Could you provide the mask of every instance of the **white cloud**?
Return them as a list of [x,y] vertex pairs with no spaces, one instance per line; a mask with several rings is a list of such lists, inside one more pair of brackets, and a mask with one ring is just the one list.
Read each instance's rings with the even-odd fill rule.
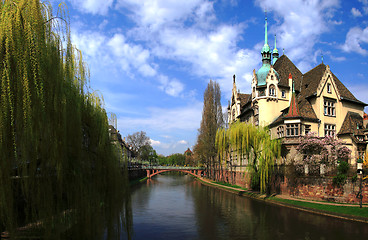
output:
[[93,58],[97,57],[101,54],[100,50],[103,48],[106,41],[106,37],[103,35],[97,32],[92,32],[88,31],[84,32],[81,32],[76,29],[72,29],[72,34],[71,36],[73,44],[75,44],[76,45],[78,49],[82,50],[83,54],[87,54],[89,56]]
[[368,51],[365,49],[363,49],[361,45],[364,44],[368,43],[368,27],[364,28],[366,29],[362,29],[359,27],[354,27],[349,30],[349,31],[346,36],[346,38],[345,42],[341,47],[341,49],[347,52],[354,52],[358,53],[362,55],[367,55]]
[[137,24],[141,26],[149,29],[155,31],[159,29],[164,25],[173,25],[188,19],[198,18],[204,20],[208,12],[213,10],[211,2],[203,0],[188,0],[184,1],[170,0],[152,0],[148,1],[134,0],[118,0],[118,6],[123,7],[129,9],[133,12],[132,18]]
[[70,1],[75,7],[75,9],[78,9],[84,12],[89,13],[95,14],[106,15],[109,9],[110,8],[111,8],[113,4],[113,0],[102,0],[104,1],[98,0],[70,0]]
[[150,108],[145,111],[148,117],[122,117],[118,119],[118,126],[121,126],[122,132],[125,125],[127,129],[123,131],[127,133],[131,129],[142,129],[146,131],[151,130],[157,131],[163,134],[178,130],[192,131],[196,131],[199,127],[201,117],[202,107],[202,103],[195,103],[190,106],[186,107],[174,108]]
[[180,80],[174,79],[170,81],[168,77],[164,75],[160,75],[159,74],[158,79],[161,84],[159,87],[162,90],[169,95],[175,97],[180,96],[180,94],[184,89],[184,84],[179,81]]
[[[258,50],[248,49],[238,49],[237,42],[242,38],[241,34],[244,27],[242,24],[237,25],[215,24],[216,16],[213,7],[213,2],[206,0],[189,0],[187,1],[165,0],[141,1],[131,0],[126,1],[119,1],[118,6],[128,9],[132,13],[131,16],[138,26],[130,31],[127,35],[137,40],[144,41],[150,46],[151,52],[157,59],[165,59],[177,61],[181,64],[177,68],[185,68],[191,75],[202,77],[206,82],[210,79],[218,81],[224,94],[231,94],[231,81],[233,73],[239,76],[238,82],[242,89],[246,91],[250,88],[250,77],[244,78],[245,75],[253,70],[260,62],[260,55]],[[174,80],[160,86],[161,89],[170,95],[176,95],[183,90],[183,84],[178,80]]]
[[[347,86],[347,87],[353,94],[357,99],[364,102],[364,103],[368,103],[368,93],[367,95],[368,90],[368,86],[366,84],[363,84],[359,85],[351,85]],[[367,107],[366,108],[367,110]]]
[[177,144],[181,144],[186,145],[189,143],[185,140],[181,140],[177,142],[179,143]]
[[149,63],[150,54],[149,50],[145,49],[141,45],[131,44],[127,43],[124,35],[120,34],[116,34],[107,42],[107,46],[108,46],[111,53],[115,55],[118,59],[120,65],[124,71],[131,72],[131,67],[134,67],[134,69],[139,71],[143,76],[149,76],[151,77],[156,75],[156,71]]
[[361,17],[362,15],[362,14],[358,9],[354,8],[353,9],[352,7],[351,12],[354,17]]
[[153,147],[158,146],[162,145],[161,144],[161,142],[159,141],[155,141],[157,140],[150,139],[150,142]]

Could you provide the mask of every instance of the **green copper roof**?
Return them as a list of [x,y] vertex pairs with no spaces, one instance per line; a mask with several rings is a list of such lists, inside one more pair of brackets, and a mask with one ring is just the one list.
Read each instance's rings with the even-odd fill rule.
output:
[[267,28],[267,17],[265,17],[265,42],[263,47],[261,53],[265,53],[269,52],[269,53],[271,52],[270,48],[268,44]]
[[[271,50],[268,44],[267,29],[267,16],[265,19],[265,42],[261,52],[262,56],[262,67],[258,70],[256,74],[257,78],[257,86],[262,86],[266,85],[266,78],[271,68]],[[280,79],[279,76],[279,74],[274,70],[273,70],[278,80]]]
[[261,53],[270,52],[270,48],[268,44],[264,44],[263,48],[262,49]]
[[276,45],[276,34],[275,36],[275,45],[273,51],[273,53],[278,53],[278,51]]
[[[261,86],[266,85],[266,78],[271,69],[271,65],[267,63],[264,63],[260,69],[256,72],[257,80],[257,86]],[[275,74],[277,79],[280,80],[280,76],[279,75],[275,69],[272,69]]]
[[266,85],[266,78],[271,68],[271,65],[269,64],[263,64],[261,68],[258,70],[256,74],[257,78],[257,85],[259,86]]

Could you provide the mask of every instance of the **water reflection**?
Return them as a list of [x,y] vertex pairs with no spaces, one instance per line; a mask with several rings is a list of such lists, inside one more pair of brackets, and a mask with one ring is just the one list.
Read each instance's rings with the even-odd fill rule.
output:
[[322,216],[315,215],[287,208],[267,204],[263,202],[242,197],[202,185],[189,176],[165,175],[159,175],[146,183],[135,186],[132,191],[133,224],[134,232],[133,239],[173,239],[177,240],[184,239],[267,239],[346,239],[361,238],[368,235],[368,229],[366,224],[355,223]]

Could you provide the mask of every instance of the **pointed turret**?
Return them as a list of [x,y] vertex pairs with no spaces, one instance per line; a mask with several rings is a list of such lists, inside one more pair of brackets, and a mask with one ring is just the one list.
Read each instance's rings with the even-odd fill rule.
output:
[[262,67],[258,70],[256,74],[257,76],[257,85],[260,86],[265,86],[266,84],[266,78],[270,70],[271,64],[271,52],[270,48],[268,44],[267,29],[267,14],[265,17],[265,42],[261,52],[262,58]]
[[[268,44],[268,40],[267,25],[267,15],[265,17],[265,42],[261,52],[262,56],[262,61],[264,64],[266,63],[270,64],[271,58],[271,52],[270,48]],[[264,13],[266,14],[268,13]]]
[[279,55],[276,45],[276,33],[275,35],[275,43],[272,55],[273,59],[272,60],[272,64],[276,64],[275,63],[279,57]]
[[[287,115],[286,114],[285,118],[294,118],[301,117],[297,101],[294,86],[294,82],[293,80],[292,89],[292,97],[291,97],[289,109]],[[290,72],[289,77],[289,79],[292,79],[292,76]]]

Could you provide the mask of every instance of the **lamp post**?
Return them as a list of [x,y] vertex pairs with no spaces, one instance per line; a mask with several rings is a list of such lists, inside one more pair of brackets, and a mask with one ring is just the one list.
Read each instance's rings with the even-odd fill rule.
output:
[[357,162],[357,172],[359,179],[360,183],[359,187],[359,191],[357,195],[357,198],[361,199],[360,200],[360,208],[362,208],[362,201],[363,197],[362,192],[362,185],[363,169],[363,161],[360,157]]

